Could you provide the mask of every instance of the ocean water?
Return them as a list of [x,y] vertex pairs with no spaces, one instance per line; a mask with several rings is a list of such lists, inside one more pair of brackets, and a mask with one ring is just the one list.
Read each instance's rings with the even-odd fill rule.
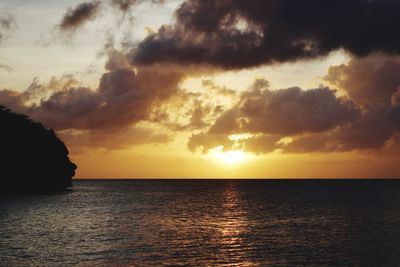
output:
[[74,190],[62,194],[0,196],[0,266],[270,266],[291,266],[295,265],[320,266],[340,265],[345,266],[400,266],[400,181],[331,181],[231,180],[153,180],[97,181],[75,181]]

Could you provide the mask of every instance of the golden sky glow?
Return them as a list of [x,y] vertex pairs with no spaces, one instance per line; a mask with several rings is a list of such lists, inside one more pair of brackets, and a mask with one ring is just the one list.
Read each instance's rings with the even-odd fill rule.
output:
[[[396,72],[390,73],[390,87],[383,96],[370,86],[380,81],[380,70],[391,64],[400,71],[400,57],[388,58],[381,54],[359,59],[342,49],[336,49],[323,56],[278,63],[274,61],[240,67],[210,62],[180,62],[161,62],[164,55],[160,55],[160,62],[144,65],[133,63],[132,55],[140,53],[137,46],[155,34],[162,41],[162,26],[178,23],[174,13],[183,1],[167,1],[163,4],[140,1],[125,12],[105,1],[87,17],[87,21],[76,21],[66,24],[66,10],[78,6],[83,1],[15,1],[8,0],[0,2],[0,9],[14,17],[15,28],[0,43],[0,104],[9,105],[11,109],[25,113],[53,128],[69,147],[71,157],[78,166],[76,178],[323,178],[400,177],[399,160],[397,151],[399,138],[397,127],[376,118],[385,110],[398,108],[398,103]],[[239,17],[234,24],[225,26],[220,29],[244,35],[250,33],[256,44],[262,36],[260,27]],[[199,34],[186,40],[190,33],[181,37],[186,42],[203,43],[203,36]],[[370,108],[370,103],[379,103],[379,112],[374,114]],[[304,42],[304,52],[313,49],[313,42]],[[178,35],[180,27],[176,27],[173,33]],[[370,129],[384,129],[375,132]],[[371,69],[377,70],[369,75]]]

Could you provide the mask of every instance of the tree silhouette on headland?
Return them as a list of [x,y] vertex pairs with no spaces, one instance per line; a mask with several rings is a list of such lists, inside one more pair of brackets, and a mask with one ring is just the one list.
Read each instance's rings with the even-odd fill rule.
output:
[[54,131],[43,126],[41,123],[35,122],[25,115],[15,113],[0,104],[0,192],[44,192],[48,191],[61,190],[72,186],[72,178],[75,173],[76,165],[69,160],[67,147],[56,135]]

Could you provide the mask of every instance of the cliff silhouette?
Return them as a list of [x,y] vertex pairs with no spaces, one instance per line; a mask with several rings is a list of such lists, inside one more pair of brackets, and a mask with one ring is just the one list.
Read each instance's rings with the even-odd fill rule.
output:
[[54,131],[43,126],[41,123],[35,122],[25,115],[14,113],[5,107],[0,105],[0,184],[0,192],[4,193],[25,192],[45,192],[63,190],[72,186],[72,178],[75,173],[76,166],[68,157],[68,150],[64,143],[58,138]]

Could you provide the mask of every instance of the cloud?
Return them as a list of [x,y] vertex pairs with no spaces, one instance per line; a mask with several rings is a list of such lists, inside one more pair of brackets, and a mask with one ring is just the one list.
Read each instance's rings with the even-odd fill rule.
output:
[[267,88],[254,88],[253,84],[253,89],[242,93],[238,104],[232,109],[224,113],[209,130],[213,133],[233,133],[237,132],[260,133],[268,133],[288,136],[308,132],[322,132],[353,121],[359,116],[359,111],[354,102],[344,98],[339,98],[335,96],[335,91],[328,88],[320,88],[305,90],[295,87],[277,90],[271,90]]
[[[70,32],[74,31],[83,25],[88,21],[92,20],[96,18],[100,12],[102,6],[108,4],[107,10],[109,6],[114,7],[123,12],[125,19],[125,14],[129,12],[133,6],[141,2],[145,2],[142,0],[109,0],[105,1],[97,0],[90,0],[82,3],[73,8],[68,8],[68,9],[61,20],[59,27],[62,31]],[[152,3],[161,4],[165,2],[161,0],[151,0]],[[128,16],[132,21],[133,17]]]
[[172,95],[177,89],[177,85],[180,79],[179,74],[160,71],[156,69],[141,69],[136,72],[131,69],[116,69],[103,74],[100,80],[99,87],[95,90],[83,87],[73,87],[54,92],[46,99],[41,100],[39,105],[29,107],[28,112],[34,118],[48,125],[57,129],[95,129],[118,128],[129,125],[147,118],[151,108]]
[[17,28],[15,18],[11,14],[7,13],[3,13],[1,14],[0,15],[0,42],[1,44],[4,40],[9,38],[16,29]]
[[290,143],[276,147],[284,152],[291,153],[325,152],[339,152],[357,150],[363,150],[367,149],[374,150],[381,150],[396,132],[398,130],[392,121],[388,118],[386,114],[376,113],[365,113],[363,117],[351,124],[343,126],[333,130],[320,133],[315,133],[296,136]]
[[120,10],[124,12],[128,11],[137,1],[138,0],[111,0],[110,3],[115,6]]
[[349,63],[330,67],[328,73],[324,79],[333,85],[347,92],[347,94],[360,104],[370,107],[375,106],[386,108],[390,103],[392,95],[400,85],[400,56],[371,55],[371,56],[364,58],[352,58]]
[[224,96],[233,97],[236,95],[236,91],[231,89],[224,86],[219,86],[215,84],[212,80],[206,79],[204,80],[202,80],[202,86],[207,88],[207,89],[212,91],[217,94]]
[[282,138],[282,136],[270,134],[260,134],[253,136],[243,140],[239,140],[238,144],[242,143],[241,145],[245,151],[249,151],[256,154],[270,153],[280,148],[280,141]]
[[177,93],[183,74],[170,70],[164,66],[136,68],[126,65],[121,54],[116,51],[110,51],[108,61],[106,65],[107,71],[100,76],[99,85],[96,89],[81,86],[78,80],[72,75],[65,75],[60,78],[53,78],[46,84],[40,83],[38,79],[34,79],[31,85],[24,92],[18,92],[10,90],[0,90],[0,103],[15,111],[26,114],[47,126],[55,129],[65,137],[65,141],[75,146],[90,147],[99,146],[110,149],[118,149],[122,147],[145,142],[158,143],[166,142],[170,140],[169,134],[151,132],[151,127],[142,127],[138,126],[141,122],[150,121],[154,109],[161,105]]
[[156,108],[152,110],[149,121],[162,126],[174,132],[193,131],[191,130],[203,129],[209,126],[211,121],[214,119],[212,111],[213,111],[213,104],[205,101],[203,95],[200,93],[195,93],[189,92],[183,89],[179,89],[171,98],[157,106]]
[[164,144],[170,142],[171,138],[168,134],[156,132],[150,128],[138,125],[131,127],[126,127],[119,129],[110,129],[88,130],[63,130],[58,132],[58,135],[64,140],[65,140],[69,148],[75,153],[81,153],[89,149],[99,149],[113,150],[129,148],[136,145],[147,144]]
[[3,69],[8,72],[9,72],[13,71],[13,68],[11,66],[4,64],[0,64],[0,70]]
[[[395,57],[379,54],[375,54],[364,58],[360,58],[354,57],[346,64],[330,67],[328,73],[324,79],[331,84],[341,89],[351,97],[362,109],[363,113],[360,119],[355,123],[339,129],[335,132],[318,136],[316,140],[325,140],[325,144],[331,144],[328,146],[317,146],[310,137],[301,137],[294,141],[287,149],[291,151],[314,150],[339,150],[366,149],[381,149],[399,131],[400,123],[399,91],[400,85],[400,56]],[[332,140],[336,140],[334,146]]]
[[[110,0],[110,4],[113,6],[117,7],[120,11],[125,12],[129,11],[134,5],[141,2],[145,2],[145,0]],[[162,4],[166,1],[162,0],[151,0],[151,3],[158,4]]]
[[20,112],[24,111],[25,109],[24,103],[24,99],[21,93],[12,90],[2,89],[4,90],[0,90],[0,105],[4,106],[13,110],[13,111]]
[[400,25],[400,2],[391,0],[328,0],[324,1],[314,0],[305,1],[289,0],[270,0],[242,1],[238,0],[216,1],[186,0],[176,12],[176,23],[172,25],[165,25],[142,41],[132,54],[132,61],[137,64],[150,64],[160,62],[172,62],[182,64],[206,64],[229,69],[237,69],[275,63],[310,59],[328,55],[332,51],[343,49],[357,56],[365,56],[374,52],[380,52],[392,54],[400,52],[400,38],[394,25]]
[[[122,147],[127,145],[130,138],[145,140],[169,140],[166,135],[157,136],[136,126],[144,121],[151,121],[172,132],[192,131],[187,147],[193,151],[200,150],[204,152],[222,144],[225,150],[240,148],[257,153],[267,153],[277,150],[290,153],[345,151],[357,149],[381,149],[399,131],[400,105],[400,57],[386,55],[398,53],[400,48],[400,39],[389,25],[397,25],[400,20],[397,14],[400,9],[400,2],[389,0],[374,1],[364,0],[332,1],[258,0],[247,2],[233,0],[221,1],[207,1],[189,0],[184,2],[176,12],[176,25],[164,25],[156,32],[151,34],[127,55],[113,49],[112,43],[103,50],[109,57],[97,88],[83,87],[73,76],[54,79],[45,85],[35,80],[25,92],[20,93],[9,90],[0,90],[0,102],[17,111],[25,113],[65,134],[68,140],[76,144],[93,140],[88,146]],[[310,59],[324,56],[337,49],[343,49],[354,55],[349,63],[331,67],[325,81],[329,82],[329,86],[304,90],[298,87],[272,90],[266,80],[256,80],[250,89],[240,95],[231,89],[217,85],[212,80],[203,80],[202,87],[209,93],[189,93],[179,89],[182,79],[188,75],[217,71],[216,67],[227,69],[237,69],[281,62]],[[100,5],[109,4],[126,13],[140,1],[128,0],[110,0],[106,2],[93,1],[80,4],[66,13],[60,26],[63,30],[73,31],[99,14]],[[238,102],[226,110],[221,103],[212,98],[226,97]],[[348,95],[340,97],[337,91],[330,88],[337,88]],[[173,97],[180,98],[179,103],[171,104]],[[112,146],[110,135],[118,139]],[[240,134],[246,137],[236,139],[231,136]]]
[[[204,130],[214,123],[215,119],[233,102],[237,100],[237,95],[235,91],[224,86],[217,85],[213,80],[201,80],[201,87],[193,88],[191,84],[187,84],[183,81],[178,91],[169,99],[153,109],[149,120],[158,124],[174,132],[186,133],[198,130]],[[185,78],[187,77],[191,78],[188,73],[192,74],[192,70],[183,70],[174,66],[172,69],[176,69],[185,73]]]
[[[194,135],[190,138],[188,146],[193,151],[200,148],[203,152],[219,145],[223,145],[231,148],[237,145],[254,152],[270,152],[276,149],[285,149],[279,141],[286,137],[296,137],[311,134],[317,134],[332,131],[338,128],[347,127],[359,121],[362,112],[354,102],[344,97],[335,96],[335,90],[326,87],[306,90],[295,87],[277,90],[270,90],[268,81],[262,80],[257,80],[249,90],[242,93],[238,102],[234,107],[221,114],[207,132]],[[248,134],[247,138],[231,139],[231,135]]]
[[226,150],[232,149],[234,145],[234,141],[230,140],[228,136],[224,134],[223,134],[201,133],[197,134],[194,134],[190,137],[187,145],[189,150],[193,152],[194,152],[200,149],[201,152],[204,153],[208,152],[211,149],[219,146],[223,146]]
[[333,151],[347,151],[357,149],[369,149],[378,150],[383,148],[390,149],[388,146],[394,146],[393,137],[397,135],[400,129],[400,109],[399,105],[400,79],[400,56],[390,56],[379,54],[375,54],[364,58],[353,57],[348,63],[330,67],[328,73],[324,79],[332,85],[341,89],[362,109],[362,114],[359,119],[348,125],[343,126],[332,131],[314,135],[305,135],[294,138],[293,141],[284,148],[288,152],[295,152],[297,153],[322,151],[326,152]]
[[92,1],[86,2],[80,4],[74,8],[69,8],[63,17],[59,26],[61,30],[68,31],[73,31],[75,30],[88,21],[92,19],[97,15],[100,10],[100,6],[101,2],[99,1]]
[[[338,89],[347,96],[338,97],[335,91],[326,87],[304,90],[296,87],[277,90],[270,90],[268,81],[262,80],[256,80],[252,87],[241,95],[239,101],[233,108],[222,113],[207,131],[193,136],[189,142],[192,150],[201,149],[210,149],[219,142],[226,144],[228,149],[237,146],[256,153],[268,153],[277,150],[287,153],[331,152],[361,150],[391,150],[397,143],[400,127],[400,56],[391,56],[380,54],[374,54],[364,58],[354,57],[346,64],[331,66],[324,80]],[[225,142],[233,135],[245,133],[251,134],[246,138],[234,141],[233,144]]]

